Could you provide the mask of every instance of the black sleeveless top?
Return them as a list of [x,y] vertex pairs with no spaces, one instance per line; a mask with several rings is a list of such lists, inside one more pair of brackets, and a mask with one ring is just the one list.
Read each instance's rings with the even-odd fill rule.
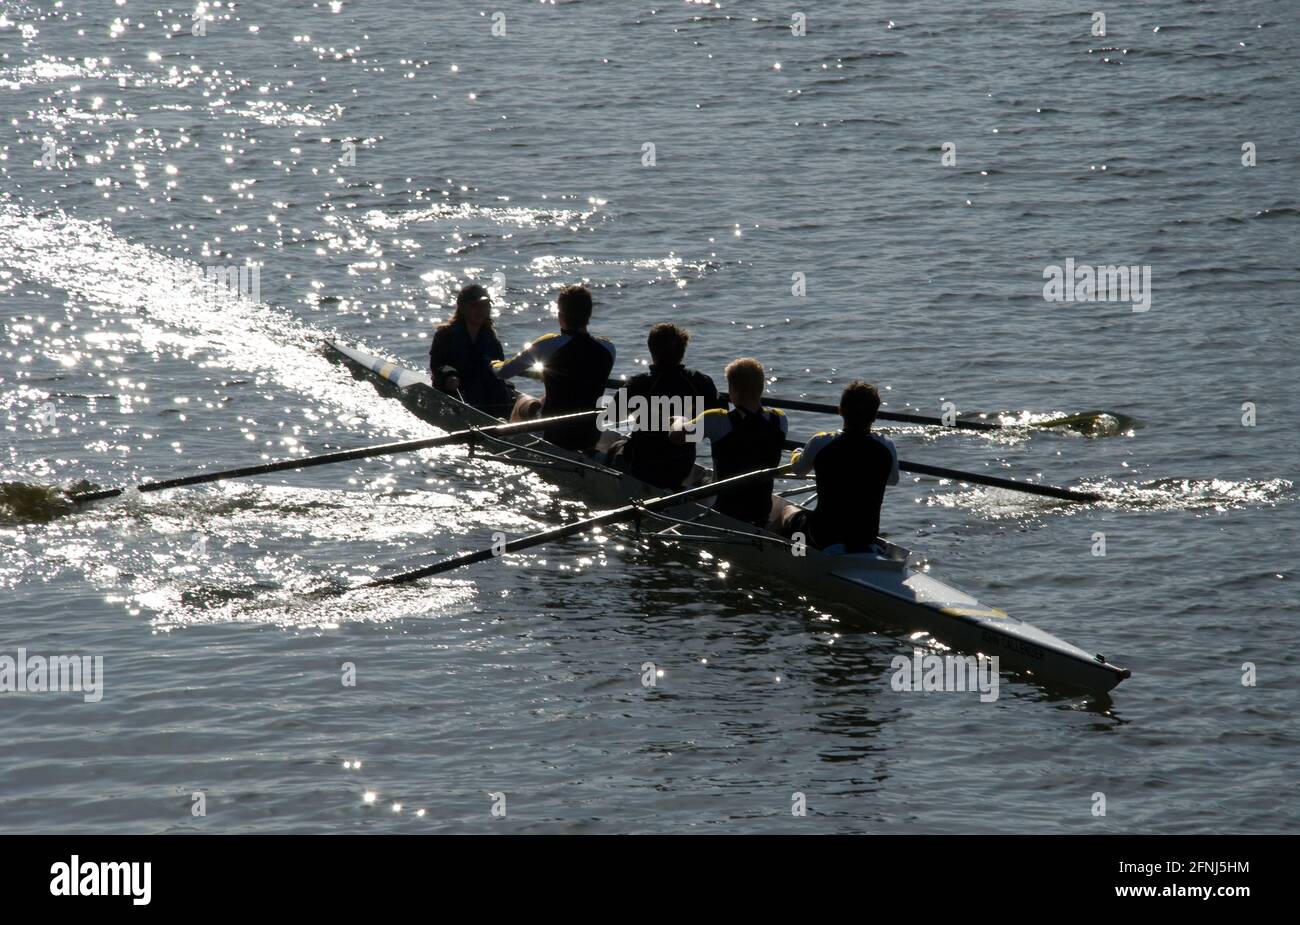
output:
[[[568,339],[545,359],[543,378],[545,393],[542,414],[547,417],[597,409],[598,402],[605,391],[615,358],[608,348],[585,331],[563,330],[560,336]],[[594,446],[599,436],[599,428],[594,414],[589,420],[567,423],[546,429],[543,434],[548,441],[570,450],[588,450]]]
[[842,433],[819,450],[813,462],[818,494],[817,505],[810,518],[811,540],[817,548],[843,543],[848,552],[863,552],[876,541],[879,533],[881,507],[887,482],[892,472],[893,457],[889,449],[866,430]]
[[[775,414],[753,414],[734,407],[727,415],[732,428],[726,435],[712,442],[715,478],[719,480],[760,469],[775,467],[780,464],[785,439],[780,417]],[[757,525],[766,524],[771,514],[774,479],[767,479],[725,491],[719,495],[714,507],[717,512]]]
[[[673,444],[666,429],[652,430],[644,429],[633,432],[623,451],[623,457],[628,473],[646,483],[665,488],[678,488],[691,473],[696,458],[696,447],[694,443]],[[709,376],[679,364],[667,367],[651,366],[649,371],[630,378],[625,387],[628,400],[639,397],[647,399],[683,399],[681,415],[690,420],[708,409],[722,407],[716,387]]]

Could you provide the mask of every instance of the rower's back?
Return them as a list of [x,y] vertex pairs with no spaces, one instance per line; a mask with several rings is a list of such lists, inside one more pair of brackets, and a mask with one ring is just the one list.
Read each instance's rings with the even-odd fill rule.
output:
[[[783,411],[762,406],[761,400],[765,384],[765,373],[760,362],[752,357],[742,357],[727,365],[725,373],[732,410],[712,409],[698,417],[690,426],[702,428],[702,436],[710,441],[714,466],[714,478],[719,480],[780,465],[788,425]],[[766,526],[772,514],[774,480],[770,478],[729,489],[719,494],[714,504],[715,511],[752,524]]]
[[[430,350],[430,372],[434,386],[444,391],[457,392],[463,401],[496,417],[504,417],[509,414],[516,397],[513,388],[494,374],[492,363],[504,360],[503,348],[493,329],[485,326],[473,335],[462,320],[453,320],[435,328]],[[459,382],[454,390],[448,386],[453,377]]]
[[[627,472],[643,482],[663,488],[679,488],[694,469],[696,453],[694,444],[674,442],[660,420],[633,430],[622,452],[622,458]],[[628,402],[643,398],[652,408],[654,402],[681,410],[682,416],[695,417],[700,411],[718,407],[720,400],[712,379],[705,374],[679,365],[666,368],[657,367],[629,379],[625,387]]]
[[789,535],[806,527],[810,544],[819,549],[839,547],[850,553],[868,552],[876,546],[880,527],[880,513],[886,486],[899,481],[897,450],[888,438],[874,433],[871,428],[881,403],[877,387],[861,380],[853,380],[842,393],[839,408],[844,424],[843,431],[818,433],[791,460],[796,475],[814,474],[817,488],[817,506],[810,512],[797,511],[786,521],[782,531]]
[[[512,421],[534,417],[538,414],[549,417],[597,410],[597,404],[604,392],[615,360],[615,347],[608,339],[591,335],[586,329],[592,313],[592,296],[584,286],[572,285],[562,288],[557,298],[557,312],[561,332],[546,334],[529,344],[511,360],[494,365],[495,373],[501,380],[528,374],[541,366],[545,393],[542,401],[524,395],[516,404],[511,414]],[[594,412],[588,419],[553,425],[543,431],[545,439],[566,449],[585,452],[594,448],[600,435]]]
[[[533,352],[540,357],[544,357],[542,378],[545,388],[541,414],[548,417],[593,410],[604,393],[615,359],[614,347],[607,338],[593,336],[584,329],[564,329],[558,334],[548,334],[533,344]],[[545,439],[567,449],[584,451],[593,448],[599,437],[599,430],[594,415],[591,419],[554,425],[543,432]]]
[[708,409],[721,408],[724,404],[712,379],[704,373],[686,367],[683,363],[690,336],[688,331],[670,322],[662,322],[651,327],[646,343],[653,361],[648,371],[629,378],[624,388],[629,408],[639,402],[650,420],[639,420],[620,454],[618,465],[639,480],[662,488],[679,488],[693,472],[696,454],[694,443],[672,440],[670,433],[671,417],[695,418]]
[[[727,424],[710,436],[716,481],[754,471],[780,465],[786,436],[786,424],[783,411],[764,407],[756,413],[736,407],[727,412],[713,411],[705,415],[725,415]],[[769,478],[730,489],[720,494],[713,507],[716,512],[756,525],[765,525],[771,515],[774,480]]]
[[877,540],[880,528],[880,513],[886,488],[897,471],[896,456],[887,440],[864,428],[832,435],[815,453],[813,464],[818,496],[816,508],[810,514],[811,539],[818,549],[841,544],[851,553],[867,551]]

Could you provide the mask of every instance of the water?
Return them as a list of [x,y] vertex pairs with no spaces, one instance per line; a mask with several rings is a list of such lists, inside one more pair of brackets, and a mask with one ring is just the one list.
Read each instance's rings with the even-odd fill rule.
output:
[[[1090,36],[1090,16],[1045,3],[809,6],[806,36],[791,36],[788,4],[505,5],[505,36],[492,35],[492,12],[466,3],[245,3],[210,7],[205,36],[192,36],[189,10],[130,3],[0,4],[0,483],[1,652],[102,655],[105,695],[6,693],[0,701],[0,831],[471,832],[1295,832],[1300,814],[1283,796],[1297,775],[1295,380],[1299,149],[1295,10],[1279,4],[1157,2],[1108,8],[1106,37]],[[1109,437],[1025,430],[994,436],[891,427],[905,459],[1099,489],[1109,501],[1083,509],[907,478],[886,501],[885,528],[959,587],[1134,671],[1109,701],[1062,697],[1008,682],[997,700],[891,692],[888,665],[904,641],[836,626],[834,606],[714,565],[583,539],[402,591],[351,595],[326,607],[304,593],[578,516],[582,509],[532,477],[443,450],[124,500],[70,513],[54,504],[54,487],[118,484],[435,432],[322,358],[319,342],[337,335],[418,365],[457,285],[496,274],[507,350],[550,329],[556,288],[583,279],[597,292],[596,329],[618,343],[620,373],[645,363],[645,328],[667,318],[692,328],[691,361],[715,375],[735,355],[758,355],[777,395],[827,401],[854,375],[880,382],[890,409],[1040,416],[1105,408],[1135,421]],[[1153,304],[1044,302],[1043,268],[1065,262],[1151,266]],[[258,266],[257,291],[217,294],[201,283],[204,267]],[[829,426],[824,417],[791,414],[797,436]],[[639,684],[646,661],[665,672],[653,690]],[[794,792],[807,794],[808,817],[790,816]],[[506,794],[507,818],[492,818],[493,792]],[[943,143],[956,144],[957,166],[940,166]],[[1241,685],[1243,662],[1256,664],[1258,685]]]

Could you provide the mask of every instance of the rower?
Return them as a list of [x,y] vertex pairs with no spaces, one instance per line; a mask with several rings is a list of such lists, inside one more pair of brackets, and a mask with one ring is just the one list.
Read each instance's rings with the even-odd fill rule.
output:
[[886,486],[899,483],[898,451],[890,439],[871,431],[881,403],[878,388],[861,380],[854,380],[843,391],[839,405],[843,430],[816,434],[791,460],[795,475],[815,474],[818,497],[816,509],[810,511],[790,504],[782,514],[779,532],[789,537],[801,532],[811,547],[834,552],[859,553],[877,551],[881,507]]
[[430,368],[433,385],[439,390],[456,395],[464,402],[498,417],[504,417],[509,414],[517,398],[517,390],[494,374],[492,364],[504,360],[504,353],[491,319],[492,300],[487,289],[477,284],[468,284],[458,292],[452,318],[435,329],[430,350]]
[[662,488],[680,488],[695,467],[695,444],[671,440],[666,414],[659,413],[661,409],[673,409],[672,414],[694,417],[708,409],[726,407],[712,379],[704,373],[685,367],[683,361],[690,338],[689,332],[671,323],[659,323],[650,328],[647,344],[651,357],[649,371],[633,376],[624,387],[627,405],[632,406],[639,397],[650,410],[650,421],[638,421],[629,439],[615,451],[611,463],[643,482]]
[[[529,344],[512,360],[492,365],[500,379],[512,378],[540,365],[545,392],[543,400],[521,394],[511,413],[511,420],[523,420],[541,415],[549,417],[594,410],[603,394],[615,359],[615,348],[609,340],[589,334],[587,328],[592,312],[592,295],[583,285],[569,285],[560,290],[557,300],[559,332],[546,334]],[[553,426],[543,432],[545,439],[569,450],[588,451],[595,446],[600,433],[594,414],[591,419]]]
[[[762,407],[761,400],[765,384],[765,372],[757,359],[740,358],[727,365],[725,372],[732,410],[710,409],[688,423],[684,427],[700,427],[711,445],[715,479],[720,480],[752,471],[779,466],[789,425],[782,410]],[[726,491],[719,495],[713,507],[715,511],[755,525],[766,526],[772,514],[774,480],[770,478]],[[674,443],[685,443],[686,435],[682,429],[675,428],[671,436]]]

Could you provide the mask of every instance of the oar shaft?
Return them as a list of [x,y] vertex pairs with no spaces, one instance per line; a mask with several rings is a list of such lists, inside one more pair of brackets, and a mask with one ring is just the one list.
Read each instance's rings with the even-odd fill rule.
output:
[[[994,431],[1004,429],[1003,425],[987,422],[956,420],[950,425],[945,423],[942,418],[915,414],[880,410],[876,418],[900,422],[939,426],[949,426],[959,429],[982,431]],[[829,404],[764,396],[762,400],[764,405],[785,410],[798,410],[829,414],[839,414],[838,406]],[[608,379],[606,383],[607,388],[616,390],[627,385],[625,380]],[[541,379],[541,373],[531,370],[523,374],[530,378]]]
[[571,536],[598,527],[630,519],[641,513],[646,513],[682,505],[701,498],[706,498],[746,483],[779,477],[789,473],[789,465],[757,470],[664,496],[636,502],[590,517],[509,541],[499,549],[487,548],[455,556],[420,568],[374,580],[361,587],[368,588],[396,585],[439,574],[495,557]]
[[[601,413],[592,411],[463,430],[436,437],[383,444],[243,467],[139,484],[134,488],[143,493],[208,483],[223,480],[305,468],[470,442],[486,436],[503,437],[545,429],[556,423],[580,420]],[[76,503],[84,503],[122,495],[127,489],[121,487],[74,494],[70,499]]]
[[900,461],[898,466],[901,470],[917,474],[973,483],[1083,503],[1102,501],[1102,496],[1096,493],[1080,491],[1056,486],[1023,482],[975,473],[916,463]]
[[[957,420],[950,425],[946,424],[941,418],[914,414],[881,410],[876,413],[878,419],[938,426],[951,426],[958,429],[985,431],[992,431],[1002,429],[1001,425],[985,422]],[[831,414],[839,414],[838,407],[830,404],[766,397],[762,400],[765,405],[786,410],[797,410]]]
[[621,519],[627,515],[625,509],[621,508],[607,513],[508,541],[499,548],[492,547],[458,555],[427,566],[379,579],[369,583],[364,587],[380,587],[404,583],[440,574],[490,559],[506,553],[512,553],[571,536]]
[[[877,411],[877,419],[931,426],[950,427],[955,429],[986,432],[1006,430],[1008,425],[986,421],[954,420],[951,424],[939,417],[882,410]],[[838,405],[765,396],[762,403],[768,406],[785,410],[796,410],[835,415],[839,413]],[[1109,412],[1091,411],[1032,423],[1027,426],[1046,428],[1078,425],[1102,415],[1109,415]],[[609,379],[606,383],[607,388],[617,390],[628,383],[622,379]],[[522,375],[538,380],[543,378],[541,372],[529,369]]]
[[[1084,503],[1096,502],[1102,500],[1102,495],[1054,486],[1022,482],[970,472],[899,460],[900,470],[917,474],[1008,489],[1028,493]],[[785,448],[793,450],[802,449],[804,445],[795,440],[785,440]]]

